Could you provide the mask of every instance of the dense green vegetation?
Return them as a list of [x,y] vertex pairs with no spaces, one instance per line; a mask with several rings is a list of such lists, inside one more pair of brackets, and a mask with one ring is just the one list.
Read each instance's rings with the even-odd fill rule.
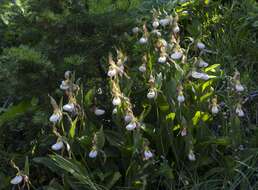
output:
[[[44,189],[48,190],[89,189],[211,189],[257,189],[258,160],[258,88],[257,84],[258,58],[258,6],[255,0],[233,0],[229,1],[197,0],[182,1],[162,0],[149,1],[139,0],[12,0],[2,0],[0,6],[0,190],[11,189]],[[153,22],[159,21],[157,28],[162,35],[158,36]],[[16,181],[22,181],[17,185],[12,185]],[[160,58],[166,57],[165,64]],[[56,118],[61,121],[53,122]],[[105,109],[105,114],[100,113]]]

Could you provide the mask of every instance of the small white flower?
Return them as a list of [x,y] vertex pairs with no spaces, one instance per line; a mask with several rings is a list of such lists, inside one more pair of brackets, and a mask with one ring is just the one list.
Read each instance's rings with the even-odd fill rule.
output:
[[171,19],[169,18],[164,18],[166,19],[162,19],[158,22],[164,27],[170,24],[171,23]]
[[148,99],[152,99],[156,97],[157,94],[155,90],[154,89],[150,89],[147,95],[147,96]]
[[62,117],[63,116],[59,113],[54,113],[50,116],[49,121],[55,124],[56,123],[60,121]]
[[146,72],[146,64],[143,64],[138,68],[140,72]]
[[136,34],[140,31],[139,27],[134,27],[132,30],[133,33]]
[[235,88],[237,92],[241,92],[244,91],[244,88],[240,82],[238,81],[237,83],[236,81]]
[[67,81],[62,81],[60,87],[61,90],[68,90],[70,86],[68,85]]
[[120,97],[114,97],[112,103],[114,106],[117,106],[121,104],[121,101]]
[[188,159],[191,161],[195,161],[196,159],[195,155],[193,151],[194,150],[190,150],[188,155]]
[[149,150],[145,150],[144,153],[144,159],[147,160],[153,157],[153,153]]
[[179,26],[177,24],[173,29],[174,34],[175,33],[178,33],[180,30]]
[[148,42],[148,38],[144,37],[141,37],[139,41],[140,44],[146,44]]
[[206,47],[204,43],[200,42],[197,42],[197,47],[201,50],[205,48]]
[[182,131],[181,132],[181,136],[186,136],[187,134],[187,128],[184,127]]
[[183,55],[181,52],[177,51],[173,53],[172,52],[171,57],[172,59],[177,60],[181,59]]
[[117,70],[115,69],[110,69],[107,74],[109,77],[113,77],[116,76],[117,72]]
[[68,103],[70,104],[67,104],[63,106],[63,110],[67,111],[68,112],[74,112],[75,110],[75,105],[72,103]]
[[59,141],[57,142],[51,146],[51,149],[55,151],[58,151],[62,149],[64,145],[63,141]]
[[15,176],[15,177],[11,179],[10,183],[14,185],[20,184],[23,180],[23,177],[20,175],[19,175]]
[[159,39],[159,42],[163,45],[161,46],[168,47],[168,44],[166,40],[164,39]]
[[96,114],[94,115],[100,116],[104,114],[105,114],[105,110],[97,108],[96,108],[94,112]]
[[185,101],[185,98],[183,94],[179,94],[181,95],[178,95],[177,99],[179,103],[181,103]]
[[158,28],[159,24],[159,22],[160,21],[156,20],[152,23],[152,25],[154,29]]
[[211,110],[213,114],[217,114],[219,111],[218,105],[213,105],[212,108],[212,110]]
[[245,115],[243,109],[242,111],[241,105],[238,105],[236,109],[236,113],[239,117],[243,117]]
[[127,130],[129,131],[134,130],[137,126],[136,122],[130,122],[126,127]]
[[92,158],[96,158],[98,153],[96,149],[92,149],[89,154],[89,157]]
[[202,59],[200,59],[198,66],[201,67],[207,67],[209,64]]
[[158,58],[158,62],[161,63],[165,63],[167,58],[165,57],[167,56],[161,56]]

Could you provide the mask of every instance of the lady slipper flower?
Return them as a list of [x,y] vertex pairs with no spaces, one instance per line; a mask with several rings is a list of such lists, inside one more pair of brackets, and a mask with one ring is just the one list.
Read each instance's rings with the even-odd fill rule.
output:
[[130,131],[134,130],[137,126],[137,123],[133,121],[129,123],[126,127],[127,130]]
[[116,69],[111,67],[108,72],[107,75],[111,78],[115,76],[116,76],[117,72],[117,70]]
[[60,150],[64,147],[64,144],[62,140],[58,140],[56,143],[51,146],[51,149],[55,151],[59,151]]
[[65,80],[61,82],[60,89],[63,90],[68,90],[70,86],[69,83],[69,81],[67,80]]
[[112,112],[112,114],[117,114],[118,111],[117,108],[114,108]]
[[146,44],[148,42],[148,38],[144,36],[140,38],[139,43],[142,44]]
[[147,68],[146,69],[146,64],[142,64],[138,69],[139,71],[143,73],[146,72]]
[[196,71],[192,71],[192,72],[191,76],[196,79],[200,79],[207,80],[209,79],[209,75],[208,75],[205,73],[201,73]]
[[182,91],[181,91],[178,96],[177,99],[179,103],[181,103],[185,101],[185,98]]
[[188,159],[191,161],[195,161],[196,159],[195,155],[193,151],[194,150],[190,150],[188,155]]
[[180,29],[178,25],[176,24],[173,29],[173,31],[176,35],[179,31],[180,33]]
[[187,128],[185,126],[181,132],[181,136],[186,136],[187,134]]
[[236,112],[235,110],[236,114],[240,117],[243,117],[245,115],[243,109],[242,111],[242,107],[241,104],[238,104],[236,108]]
[[94,146],[90,152],[89,155],[90,158],[96,158],[98,153],[98,152],[95,146]]
[[59,112],[55,112],[50,116],[49,121],[55,124],[55,123],[59,123],[57,122],[61,121],[62,117],[62,113],[58,111]]
[[202,59],[200,59],[199,62],[198,66],[201,67],[207,67],[209,64]]
[[235,86],[235,88],[237,92],[241,92],[244,91],[244,87],[243,86],[240,82],[241,81],[237,80]]
[[105,110],[99,108],[95,108],[94,112],[96,116],[100,116],[104,114],[105,114]]
[[165,63],[167,59],[165,55],[161,55],[158,59],[158,62],[161,63]]
[[120,97],[114,97],[112,103],[114,106],[119,106],[121,104],[121,100]]
[[132,30],[133,33],[136,34],[140,31],[139,27],[134,27]]
[[155,19],[152,24],[152,25],[154,29],[158,28],[159,24],[159,23],[158,19]]
[[197,41],[197,47],[201,50],[205,48],[206,47],[205,44],[199,41],[198,43]]
[[20,184],[23,180],[23,176],[19,175],[16,175],[15,177],[11,179],[10,183],[14,185],[16,185]]
[[133,119],[134,117],[132,113],[127,113],[124,118],[124,120],[126,123],[130,123]]
[[214,97],[212,100],[212,110],[211,108],[212,114],[217,114],[219,111],[219,107],[217,103],[217,97]]
[[63,110],[69,112],[74,112],[75,110],[75,104],[73,103],[69,103],[63,106]]
[[157,93],[155,89],[153,88],[151,88],[148,93],[147,96],[148,99],[154,99],[157,95]]
[[160,26],[161,25],[164,27],[170,24],[171,24],[172,20],[172,17],[167,17],[163,19],[160,19],[159,24],[160,22]]
[[147,147],[144,152],[144,160],[148,160],[153,157],[153,154]]
[[182,58],[183,55],[182,52],[178,51],[175,51],[175,52],[171,54],[171,58],[174,60],[178,60]]

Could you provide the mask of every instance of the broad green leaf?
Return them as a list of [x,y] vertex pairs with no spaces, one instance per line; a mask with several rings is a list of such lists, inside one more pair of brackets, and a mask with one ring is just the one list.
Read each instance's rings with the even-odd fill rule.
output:
[[24,171],[27,176],[29,176],[29,160],[27,155],[25,161]]
[[202,92],[204,92],[204,90],[208,87],[212,85],[213,81],[211,80],[209,80],[205,82],[202,86]]
[[5,123],[14,119],[24,114],[28,111],[31,110],[35,110],[36,108],[36,106],[33,106],[30,101],[24,101],[22,102],[17,105],[11,106],[7,111],[0,115],[0,127]]
[[120,173],[121,172],[115,172],[112,177],[112,179],[110,179],[110,180],[106,186],[108,189],[111,189],[114,185],[122,176]]
[[166,120],[167,120],[173,121],[175,119],[176,113],[172,112],[167,115],[166,116]]
[[71,126],[69,132],[70,137],[73,138],[74,138],[76,129],[76,125],[77,125],[78,118],[76,116],[76,118],[73,122],[72,120]]
[[105,141],[105,136],[103,131],[103,127],[102,126],[98,132],[96,132],[96,145],[98,149],[102,149],[104,147]]
[[86,94],[84,100],[86,108],[87,107],[89,107],[92,103],[94,96],[95,89],[90,89]]
[[201,113],[202,112],[198,111],[194,114],[196,115],[192,118],[193,125],[196,126],[198,123],[201,117]]
[[208,92],[210,93],[207,93],[200,97],[200,101],[202,102],[208,98],[213,95],[213,92]]
[[214,69],[220,66],[220,64],[214,64],[206,68],[205,69],[204,71],[206,72],[211,71],[212,72],[216,72]]

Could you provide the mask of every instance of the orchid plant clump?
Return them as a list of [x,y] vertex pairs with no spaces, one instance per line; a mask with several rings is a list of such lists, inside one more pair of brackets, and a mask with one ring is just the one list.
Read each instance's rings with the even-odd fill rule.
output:
[[[60,154],[63,158],[79,160],[84,164],[86,160],[90,162],[100,162],[101,166],[112,161],[112,166],[117,163],[126,170],[125,174],[133,176],[128,183],[139,181],[135,176],[143,170],[154,165],[171,164],[170,168],[181,164],[182,160],[196,161],[203,150],[195,147],[200,147],[200,143],[205,140],[219,137],[218,133],[214,136],[211,126],[225,128],[230,127],[233,118],[244,119],[245,113],[242,106],[244,102],[243,98],[246,89],[241,82],[240,73],[236,70],[233,76],[227,76],[224,71],[220,68],[220,64],[213,64],[208,62],[210,51],[201,40],[201,35],[199,38],[185,37],[180,24],[179,13],[174,12],[170,14],[164,11],[153,9],[151,19],[142,21],[140,26],[134,27],[128,39],[128,47],[116,49],[115,55],[109,52],[108,59],[107,79],[108,77],[111,99],[106,101],[106,105],[100,104],[96,97],[96,91],[92,89],[86,92],[75,78],[75,74],[70,71],[65,72],[64,78],[59,87],[65,94],[59,105],[53,97],[49,95],[51,104],[53,108],[53,112],[49,119],[53,133],[56,141],[49,147],[51,151]],[[26,180],[24,175],[18,174],[12,179],[11,184],[18,184]],[[92,163],[89,168],[97,170]],[[103,108],[112,107],[108,110]],[[143,176],[142,181],[146,180]]]

